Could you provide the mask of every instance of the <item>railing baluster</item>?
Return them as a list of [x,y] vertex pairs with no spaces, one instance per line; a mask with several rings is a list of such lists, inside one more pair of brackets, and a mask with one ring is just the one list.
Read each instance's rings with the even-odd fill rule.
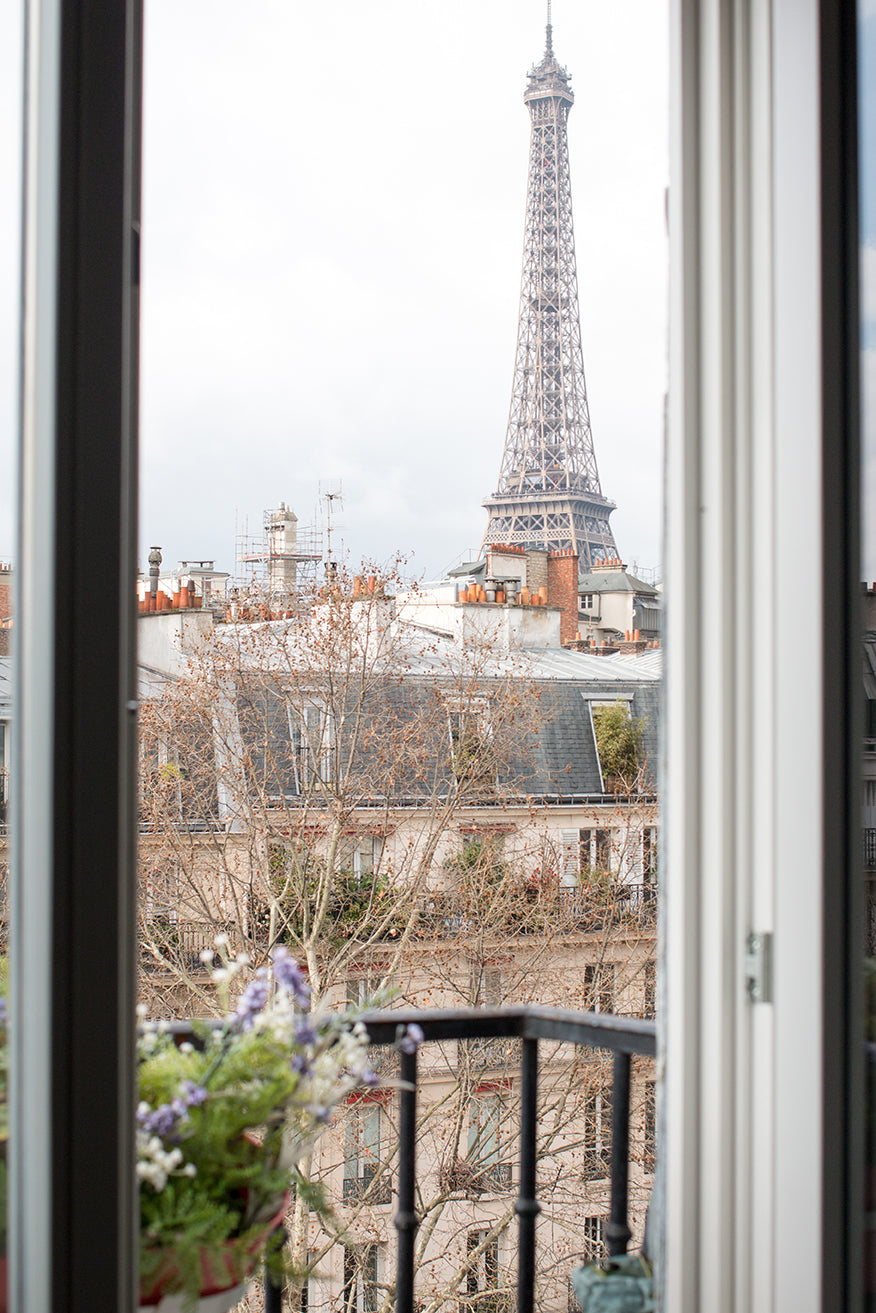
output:
[[399,1096],[399,1135],[398,1210],[394,1218],[394,1224],[398,1232],[398,1257],[396,1283],[396,1313],[413,1313],[414,1299],[414,1245],[418,1220],[415,1209],[416,1097],[417,1069],[417,1053],[401,1052],[400,1072],[402,1085]]
[[[264,1307],[265,1313],[282,1313],[283,1293],[282,1277],[278,1278],[276,1283],[268,1270],[265,1274],[265,1290]],[[283,1234],[283,1244],[286,1239],[284,1227],[282,1223],[275,1230]]]
[[615,1051],[613,1067],[611,1170],[611,1198],[610,1217],[606,1230],[607,1249],[610,1255],[625,1254],[631,1234],[627,1220],[628,1204],[630,1089],[631,1058],[629,1053]]
[[536,1218],[541,1210],[536,1198],[538,1049],[538,1040],[525,1037],[522,1042],[521,1071],[521,1140],[519,1194],[515,1204],[515,1210],[518,1216],[518,1313],[532,1313],[534,1305],[535,1270],[535,1236]]

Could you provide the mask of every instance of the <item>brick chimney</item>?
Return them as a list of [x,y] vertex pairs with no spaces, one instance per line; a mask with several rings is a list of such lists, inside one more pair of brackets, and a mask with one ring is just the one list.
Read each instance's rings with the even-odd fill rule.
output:
[[578,596],[579,556],[570,548],[550,552],[547,557],[547,582],[548,604],[561,607],[560,640],[562,645],[575,641],[578,630]]

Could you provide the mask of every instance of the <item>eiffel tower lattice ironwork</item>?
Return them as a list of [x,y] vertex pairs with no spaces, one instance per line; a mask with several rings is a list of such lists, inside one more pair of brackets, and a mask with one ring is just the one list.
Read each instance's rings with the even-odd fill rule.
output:
[[532,118],[522,283],[514,379],[507,432],[497,492],[483,502],[490,515],[483,545],[510,544],[576,551],[584,571],[596,560],[615,558],[618,554],[608,517],[616,505],[602,496],[590,423],[581,344],[566,117],[574,99],[568,75],[553,53],[549,7],[546,46],[542,61],[530,70],[524,98]]

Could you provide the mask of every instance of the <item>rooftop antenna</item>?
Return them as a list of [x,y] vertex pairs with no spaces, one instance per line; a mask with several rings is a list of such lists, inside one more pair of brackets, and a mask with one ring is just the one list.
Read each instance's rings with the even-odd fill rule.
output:
[[553,55],[552,42],[551,0],[547,0],[547,12],[546,35],[546,55]]
[[329,565],[333,564],[331,539],[333,504],[336,500],[343,505],[342,492],[339,484],[338,490],[327,490],[322,494],[322,498],[325,503],[326,533],[326,560]]

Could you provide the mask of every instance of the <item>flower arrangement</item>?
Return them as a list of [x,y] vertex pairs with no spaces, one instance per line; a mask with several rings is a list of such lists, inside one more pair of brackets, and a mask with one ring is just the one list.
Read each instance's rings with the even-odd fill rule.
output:
[[[259,1260],[281,1266],[276,1232],[294,1187],[307,1196],[310,1206],[324,1208],[321,1199],[295,1167],[299,1159],[330,1120],[331,1110],[359,1085],[376,1086],[379,1078],[369,1069],[367,1032],[355,1013],[313,1012],[307,977],[282,945],[273,948],[270,967],[259,968],[233,999],[249,959],[230,956],[225,935],[215,941],[221,964],[211,973],[224,1019],[194,1024],[193,1041],[179,1042],[168,1023],[150,1022],[141,1011],[138,1044],[137,1171],[140,1199],[140,1307],[176,1297],[175,1307],[195,1309],[200,1295],[230,1290],[249,1278]],[[7,1100],[7,1018],[5,958],[0,959],[0,1269],[5,1266]],[[423,1039],[419,1026],[399,1027],[396,1047],[411,1053]],[[0,1270],[0,1307],[5,1295],[5,1270]],[[201,957],[211,965],[216,955],[209,949]]]
[[213,973],[225,1017],[221,1023],[200,1025],[192,1042],[178,1043],[168,1028],[142,1018],[138,1047],[137,1174],[139,1179],[141,1224],[140,1304],[155,1304],[167,1293],[181,1292],[189,1308],[200,1294],[235,1286],[248,1277],[261,1255],[271,1261],[271,1237],[289,1199],[290,1182],[306,1190],[294,1163],[330,1119],[331,1109],[359,1084],[376,1085],[377,1077],[368,1069],[366,1028],[353,1015],[310,1012],[310,990],[303,972],[282,946],[274,947],[270,968],[259,968],[232,1003],[234,980],[249,961],[243,956],[231,958],[225,937],[216,940],[222,964]]

